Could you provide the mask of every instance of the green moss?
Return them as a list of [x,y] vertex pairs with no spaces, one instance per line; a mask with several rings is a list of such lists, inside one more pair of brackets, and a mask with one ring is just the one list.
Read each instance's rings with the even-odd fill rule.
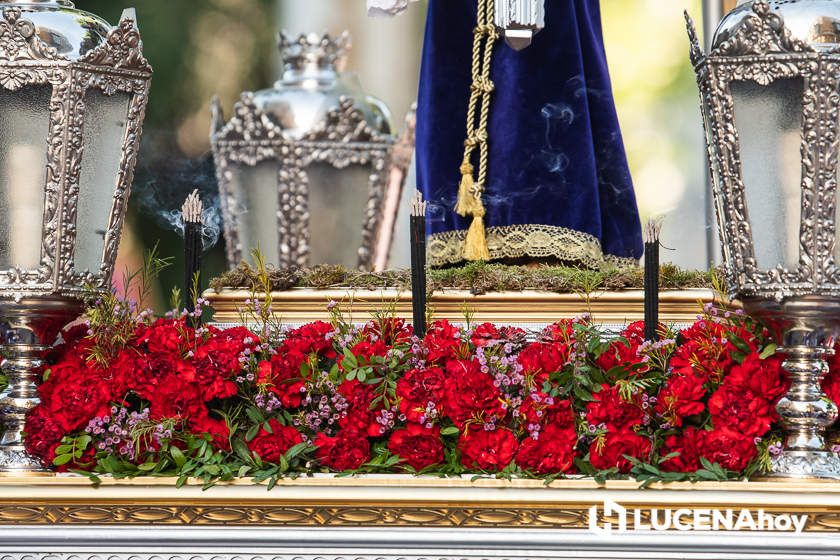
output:
[[[446,289],[466,290],[478,294],[493,291],[519,291],[530,289],[561,293],[589,293],[600,290],[643,289],[645,272],[640,268],[593,271],[579,268],[547,265],[530,267],[483,263],[479,262],[455,268],[429,270],[428,283],[431,292]],[[295,288],[314,288],[318,289],[339,288],[370,289],[393,288],[410,291],[411,279],[409,270],[394,270],[375,273],[351,270],[335,265],[321,265],[305,269],[270,269],[269,274],[272,290],[283,291]],[[671,264],[664,264],[660,270],[660,284],[662,289],[713,288],[715,272],[685,270]],[[244,262],[234,269],[213,280],[210,286],[217,291],[226,288],[259,289],[256,271]]]

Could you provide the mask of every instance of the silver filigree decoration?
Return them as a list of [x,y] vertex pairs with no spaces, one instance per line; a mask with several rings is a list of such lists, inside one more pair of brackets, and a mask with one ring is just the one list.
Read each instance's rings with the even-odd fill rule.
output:
[[813,48],[805,42],[792,36],[790,32],[785,26],[780,16],[773,12],[768,2],[756,2],[752,8],[753,14],[746,16],[732,36],[718,46],[715,52],[716,56],[739,56],[790,53],[807,53],[814,52]]
[[779,472],[791,476],[806,478],[836,478],[840,470],[840,456],[834,453],[810,454],[806,456],[792,452],[785,452],[771,459],[771,469],[770,474]]
[[690,44],[690,59],[692,64],[696,66],[702,61],[705,56],[698,37],[695,24],[687,10],[684,12],[684,16]]
[[293,37],[281,32],[278,36],[278,46],[284,63],[290,68],[299,70],[311,64],[319,66],[335,66],[340,67],[350,51],[352,42],[350,33],[345,31],[334,38],[328,33],[321,35],[313,33],[303,34]]
[[[22,17],[22,9],[15,7],[8,7],[3,10],[0,20],[0,62],[28,62],[51,61],[66,61],[67,59],[57,53],[56,49],[48,45],[37,36],[35,25],[30,21]],[[14,85],[16,81],[8,81],[8,76],[5,83],[1,82],[4,87],[8,87],[6,83]],[[7,89],[17,89],[20,85]]]
[[143,55],[141,37],[135,21],[132,17],[123,17],[118,26],[109,33],[105,42],[101,45],[85,54],[79,61],[96,66],[102,66],[124,70],[133,70],[144,73],[151,73],[152,69],[150,65]]

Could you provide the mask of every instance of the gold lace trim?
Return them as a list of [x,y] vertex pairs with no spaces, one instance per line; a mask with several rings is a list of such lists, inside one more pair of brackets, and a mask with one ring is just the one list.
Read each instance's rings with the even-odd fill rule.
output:
[[[491,259],[530,257],[539,258],[553,257],[562,260],[581,264],[594,269],[609,267],[625,268],[638,266],[639,261],[631,257],[621,257],[604,254],[599,240],[592,235],[563,227],[535,224],[487,228],[487,240]],[[461,230],[434,234],[428,238],[427,259],[429,265],[434,267],[455,264],[463,261],[463,247],[467,232]]]

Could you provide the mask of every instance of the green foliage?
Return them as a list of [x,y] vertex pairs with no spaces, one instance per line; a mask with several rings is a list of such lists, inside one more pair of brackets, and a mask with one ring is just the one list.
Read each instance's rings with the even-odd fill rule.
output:
[[82,459],[84,453],[92,442],[92,437],[88,434],[83,434],[73,437],[64,437],[55,451],[56,456],[52,463],[56,466],[61,466],[72,462],[76,464]]

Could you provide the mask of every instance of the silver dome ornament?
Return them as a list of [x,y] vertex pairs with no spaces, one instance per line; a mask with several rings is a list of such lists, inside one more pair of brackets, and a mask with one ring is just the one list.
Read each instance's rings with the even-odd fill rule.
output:
[[0,472],[36,471],[44,467],[25,453],[21,436],[27,412],[38,403],[36,381],[41,372],[43,353],[53,344],[61,328],[79,315],[84,294],[109,289],[131,186],[152,70],[144,58],[134,10],[126,10],[116,28],[92,14],[75,9],[67,0],[31,0],[19,2],[0,0],[0,247],[0,328],[8,386],[0,396],[3,430],[0,440]]
[[531,45],[536,34],[545,28],[545,2],[550,0],[495,0],[495,24],[502,29],[507,44],[515,50],[522,50]]
[[753,15],[755,4],[768,4],[768,21],[791,38],[818,51],[830,51],[840,47],[840,4],[835,0],[741,0],[735,9],[728,13],[719,24],[713,40],[713,48],[718,48],[735,36],[742,23]]
[[[228,262],[233,268],[259,246],[269,263],[282,266],[302,266],[325,263],[370,269],[374,260],[373,249],[382,220],[381,209],[387,182],[391,148],[394,142],[388,110],[383,102],[363,92],[354,75],[343,71],[351,39],[346,32],[337,37],[306,34],[293,39],[281,34],[279,43],[285,71],[273,88],[242,94],[229,121],[225,121],[218,99],[214,100],[211,139],[222,204]],[[318,235],[310,233],[317,227]]]
[[687,16],[691,58],[698,80],[727,287],[731,296],[742,301],[745,311],[767,325],[785,360],[782,365],[792,385],[776,407],[786,434],[783,451],[771,458],[770,476],[840,478],[840,456],[827,449],[823,433],[838,419],[838,409],[820,389],[828,368],[826,359],[832,354],[840,332],[840,248],[838,241],[838,156],[840,152],[840,57],[836,34],[840,3],[821,0],[788,0],[776,2],[744,1],[722,20],[709,53],[702,51],[691,19]]

